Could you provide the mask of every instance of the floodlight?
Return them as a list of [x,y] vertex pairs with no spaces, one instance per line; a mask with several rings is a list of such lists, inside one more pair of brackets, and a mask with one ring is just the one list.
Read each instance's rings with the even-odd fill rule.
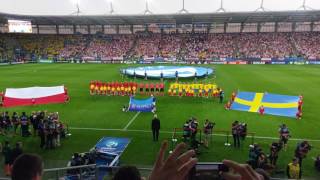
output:
[[145,8],[144,15],[150,14],[154,14],[149,10],[149,2],[153,1],[151,0],[145,0]]
[[75,15],[80,16],[78,15],[82,13],[80,10],[80,5],[79,7],[80,1],[81,0],[71,0],[71,1],[76,7],[76,11],[71,14],[71,15]]
[[185,0],[182,0],[182,8],[179,12],[178,10],[178,13],[189,13],[188,10],[185,9]]
[[79,4],[80,4],[80,0],[70,0],[72,4],[76,5]]
[[223,0],[221,0],[220,3],[220,8],[215,11],[217,12],[226,12],[226,11],[223,6]]
[[107,4],[109,4],[109,14],[112,14],[110,15],[114,14],[114,10],[113,5],[114,0],[106,0]]
[[264,12],[268,10],[264,7],[264,0],[261,0],[260,7],[255,10],[255,12],[261,11]]
[[297,9],[299,10],[314,10],[314,9],[306,5],[306,0],[303,0],[303,1],[302,5]]

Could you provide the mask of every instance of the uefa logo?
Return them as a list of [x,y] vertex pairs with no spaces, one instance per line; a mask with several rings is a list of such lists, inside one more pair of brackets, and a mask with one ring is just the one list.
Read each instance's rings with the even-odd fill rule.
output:
[[112,141],[110,141],[106,143],[106,148],[116,148],[118,146],[118,142]]

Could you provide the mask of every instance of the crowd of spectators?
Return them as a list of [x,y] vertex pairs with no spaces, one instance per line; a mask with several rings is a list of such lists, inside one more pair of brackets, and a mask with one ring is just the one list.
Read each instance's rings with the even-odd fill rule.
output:
[[4,59],[5,57],[5,41],[4,40],[0,38],[0,61]]
[[235,43],[234,41],[233,43],[234,35],[230,34],[199,34],[193,35],[195,34],[189,34],[184,38],[183,49],[182,47],[183,55],[181,55],[185,58],[197,58],[201,59],[212,58],[218,58],[233,57],[233,54],[235,50]]
[[66,36],[66,37],[64,41],[64,47],[59,53],[59,57],[64,59],[77,58],[81,57],[81,55],[85,52],[87,41],[85,37],[80,35],[76,35],[72,36]]
[[0,62],[4,62],[8,60],[8,59],[12,57],[12,53],[13,49],[11,47],[10,49],[7,41],[7,37],[1,36],[0,34]]
[[135,48],[134,54],[139,57],[146,57],[146,58],[150,57],[154,57],[158,56],[159,49],[159,45],[161,40],[161,36],[160,34],[146,33],[140,33],[136,35],[137,42]]
[[49,35],[26,35],[28,36],[22,35],[17,35],[16,39],[23,49],[30,53],[35,54],[42,57],[43,58],[47,58],[57,56],[63,48],[64,46],[63,42],[64,38],[63,36]]
[[129,35],[116,35],[108,38],[102,37],[94,37],[90,42],[83,55],[89,57],[100,58],[105,59],[103,58],[121,57],[125,56],[132,46],[133,42],[133,37]]
[[6,54],[8,44],[11,44],[15,50],[20,49],[19,55],[25,56],[30,55],[30,57],[60,59],[89,58],[97,60],[109,58],[117,58],[127,56],[150,58],[158,57],[167,58],[195,58],[200,59],[233,57],[240,58],[276,58],[295,57],[300,56],[312,59],[320,58],[320,48],[319,44],[320,36],[318,32],[270,33],[220,33],[214,34],[198,33],[182,34],[176,33],[172,34],[145,32],[137,32],[136,34],[120,35],[105,35],[101,34],[91,35],[83,35],[79,34],[73,35],[4,35],[0,35],[0,58]]
[[237,41],[239,50],[238,52],[240,57],[259,58],[278,58],[291,57],[295,55],[296,53],[294,50],[294,46],[292,45],[290,37],[292,35],[289,33],[243,33],[238,37]]
[[182,51],[184,59],[185,58],[196,58],[200,57],[201,58],[204,54],[204,50],[205,52],[206,48],[205,46],[208,41],[206,35],[198,34],[194,34],[196,35],[186,35],[186,37],[184,38]]
[[220,57],[224,58],[227,57],[233,57],[234,51],[236,45],[233,41],[235,35],[231,34],[209,34],[208,37],[208,42],[206,46],[208,50],[207,53],[207,57],[219,58]]
[[313,32],[306,32],[302,33],[294,33],[293,36],[298,53],[305,57],[309,59],[316,59],[320,58],[320,47],[318,41],[319,43],[320,39],[319,33]]
[[182,40],[181,35],[176,34],[172,35],[168,34],[164,34],[160,36],[162,37],[161,38],[159,46],[159,55],[164,58],[174,58],[179,57],[179,54],[181,47]]

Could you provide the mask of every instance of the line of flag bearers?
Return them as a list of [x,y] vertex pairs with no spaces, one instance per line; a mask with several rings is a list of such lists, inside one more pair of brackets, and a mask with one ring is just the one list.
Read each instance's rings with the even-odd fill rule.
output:
[[165,89],[164,83],[151,83],[123,82],[117,82],[119,81],[111,82],[91,81],[89,86],[91,95],[98,95],[119,96],[129,96],[134,95],[138,93],[142,95],[149,95],[153,94],[163,96],[164,94],[164,87]]
[[219,95],[222,90],[223,89],[218,88],[216,84],[210,83],[207,84],[203,83],[172,83],[169,88],[168,91],[168,95],[171,96],[177,96],[181,97],[185,96],[190,97],[219,97]]

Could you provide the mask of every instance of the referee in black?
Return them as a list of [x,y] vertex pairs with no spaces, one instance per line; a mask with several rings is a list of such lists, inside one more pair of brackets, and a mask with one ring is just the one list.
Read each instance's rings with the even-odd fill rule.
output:
[[153,137],[153,141],[158,141],[160,126],[160,120],[158,119],[156,114],[155,114],[153,119],[152,120],[151,126],[152,130]]

